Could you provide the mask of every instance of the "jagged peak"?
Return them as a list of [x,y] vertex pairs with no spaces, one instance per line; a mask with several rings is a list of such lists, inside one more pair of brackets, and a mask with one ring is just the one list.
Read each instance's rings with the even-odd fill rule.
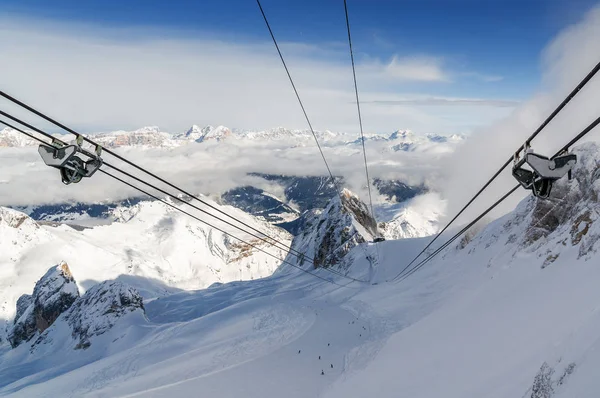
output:
[[78,294],[78,290],[74,278],[68,265],[65,261],[61,261],[59,264],[49,269],[46,273],[36,284],[34,288],[33,295],[36,301],[42,301],[42,302],[52,295],[58,290],[64,290],[69,293]]
[[71,335],[76,341],[75,349],[87,349],[91,344],[91,339],[107,332],[124,316],[136,312],[142,317],[145,312],[142,297],[136,289],[119,281],[106,281],[93,286],[78,300],[73,304],[65,314],[64,319],[71,328]]
[[35,228],[39,228],[39,225],[35,221],[25,214],[16,210],[0,206],[0,226],[5,225],[11,228],[17,229],[25,225]]
[[135,134],[149,134],[160,133],[160,128],[157,126],[146,126],[135,130],[130,132],[130,133]]
[[414,133],[410,130],[397,130],[391,134],[388,139],[390,140],[394,140],[399,138],[404,139],[409,138],[414,136]]
[[[352,248],[361,243],[373,240],[376,234],[376,224],[369,212],[366,204],[354,193],[345,187],[339,194],[332,198],[326,208],[320,213],[306,213],[301,216],[305,219],[306,228],[303,233],[295,238],[292,245],[294,249],[304,253],[309,257],[313,259],[314,267],[327,267],[335,265],[343,268],[349,266],[352,261],[346,261],[346,256]],[[300,265],[305,264],[303,259],[289,257],[287,261],[294,261]]]
[[193,133],[201,132],[202,130],[202,128],[195,124],[194,124],[186,131],[186,135],[189,135]]
[[17,316],[7,338],[13,348],[26,341],[31,340],[34,336],[47,330],[79,297],[79,292],[72,274],[66,262],[63,261],[57,265],[50,268],[35,284],[32,295],[23,294],[17,302]]
[[220,141],[231,136],[233,132],[229,128],[221,125],[214,127],[209,125],[201,129],[200,132],[196,132],[193,137],[198,136],[195,139],[196,142],[203,142],[209,140],[213,140]]
[[354,198],[358,198],[358,196],[347,188],[342,188],[341,195],[343,197],[348,198],[346,199]]

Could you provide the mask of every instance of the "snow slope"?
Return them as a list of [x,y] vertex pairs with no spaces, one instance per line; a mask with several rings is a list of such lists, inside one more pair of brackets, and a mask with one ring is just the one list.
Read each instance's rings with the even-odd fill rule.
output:
[[313,271],[339,285],[326,283],[301,272],[279,273],[259,280],[230,283],[201,290],[179,292],[145,302],[147,319],[126,319],[105,334],[93,338],[90,349],[64,352],[62,347],[31,353],[0,350],[0,395],[20,396],[159,397],[186,396],[253,397],[448,397],[542,397],[540,391],[554,392],[544,397],[595,397],[600,394],[598,337],[600,333],[598,243],[600,237],[598,163],[600,145],[589,144],[576,148],[579,158],[573,181],[561,180],[553,192],[563,199],[553,204],[528,197],[512,212],[486,226],[480,232],[448,248],[414,275],[399,283],[388,282],[429,240],[417,238],[354,246],[348,254],[354,259],[348,271],[356,278],[370,278],[370,283],[352,282],[321,269]]
[[[40,278],[50,265],[66,260],[84,292],[96,282],[118,278],[128,280],[146,297],[154,297],[182,289],[195,289],[207,287],[214,283],[259,278],[270,275],[278,268],[280,261],[227,236],[158,202],[141,202],[131,207],[124,207],[115,211],[121,221],[85,229],[74,229],[64,224],[56,227],[40,225],[22,213],[0,207],[0,299],[2,304],[0,318],[6,321],[14,316],[16,301],[21,294],[30,292],[28,287]],[[284,246],[290,243],[290,234],[231,207],[222,207],[226,212],[280,240]],[[215,221],[215,225],[226,230],[280,258],[285,258],[285,251],[237,231],[232,227]],[[4,333],[3,326],[0,330],[0,339]]]
[[381,205],[378,212],[380,223],[379,228],[382,235],[387,239],[401,239],[430,236],[438,232],[440,218],[444,214],[445,202],[438,193],[427,193],[411,199],[401,204],[389,204]]

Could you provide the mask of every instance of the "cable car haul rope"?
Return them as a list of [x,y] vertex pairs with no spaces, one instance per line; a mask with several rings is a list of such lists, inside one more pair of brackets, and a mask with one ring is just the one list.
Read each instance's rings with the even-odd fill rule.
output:
[[[175,201],[184,204],[278,249],[286,251],[299,259],[314,263],[302,253],[292,248],[243,221],[228,214],[219,208],[108,149],[39,111],[0,90],[0,96],[70,133],[75,135],[75,144],[69,144],[1,110],[1,115],[50,139],[50,143],[0,119],[1,123],[40,142],[38,151],[45,164],[59,170],[62,182],[67,185],[79,182],[100,172],[225,234],[323,281],[344,287],[353,282],[370,282],[351,277],[329,268],[322,268],[330,273],[351,280],[348,284],[342,285],[300,267],[203,220],[107,171],[103,167],[108,167],[139,183],[147,186]],[[535,196],[544,199],[549,197],[553,182],[570,174],[577,161],[576,155],[567,152],[570,148],[600,123],[599,117],[550,158],[535,153],[531,148],[531,142],[572,100],[600,70],[600,61],[567,96],[549,116],[465,205],[434,237],[391,281],[401,282],[417,271],[514,192],[521,186],[532,191]],[[477,217],[416,265],[410,268],[427,250],[488,187],[512,161],[512,174],[519,183]],[[263,18],[324,163],[332,183],[339,195],[340,189],[334,177],[279,47],[260,1],[256,0]],[[347,1],[343,0],[353,76],[354,86],[371,214],[375,221],[363,128],[347,5]],[[103,154],[108,154],[190,198],[190,201],[184,201],[176,195],[105,161]],[[193,204],[192,200],[199,202],[218,213],[214,214]],[[83,148],[84,141],[92,145],[93,150]],[[375,242],[384,240],[376,230]]]

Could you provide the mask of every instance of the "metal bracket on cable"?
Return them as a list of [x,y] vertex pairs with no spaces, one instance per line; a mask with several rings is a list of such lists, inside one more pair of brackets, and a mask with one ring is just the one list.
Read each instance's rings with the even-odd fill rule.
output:
[[[103,163],[101,156],[102,147],[97,144],[93,153],[82,148],[83,140],[83,135],[77,135],[74,145],[64,145],[59,140],[53,139],[51,144],[40,144],[38,148],[38,152],[47,166],[53,167],[59,169],[62,182],[66,185],[80,182],[83,177],[90,177],[100,168]],[[81,156],[87,158],[85,161]]]
[[537,154],[531,149],[527,141],[523,146],[524,153],[522,158],[519,157],[520,150],[515,153],[512,173],[516,180],[526,189],[531,189],[534,195],[544,199],[548,199],[554,182],[559,179],[568,174],[570,179],[572,169],[577,162],[577,156],[564,151],[551,159],[547,157]]

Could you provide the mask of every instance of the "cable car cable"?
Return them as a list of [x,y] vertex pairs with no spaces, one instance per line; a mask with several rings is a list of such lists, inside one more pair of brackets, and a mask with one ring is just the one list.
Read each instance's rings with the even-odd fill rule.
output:
[[[555,117],[585,86],[600,70],[600,61],[595,66],[585,77],[569,94],[548,117],[520,147],[513,153],[517,153],[524,149]],[[475,200],[498,176],[511,162],[513,159],[512,155],[502,166],[466,204],[444,227],[421,251],[401,272],[402,273],[412,265],[448,228]]]
[[[418,264],[404,275],[401,274],[408,268],[406,267],[391,280],[395,281],[400,277],[397,283],[403,280],[410,275],[415,272],[449,245],[461,235],[487,214],[500,203],[513,193],[520,185],[517,185],[474,220],[456,234],[439,248]],[[583,130],[553,155],[552,158],[557,157],[580,140],[596,127],[600,124],[600,117],[598,117]]]

